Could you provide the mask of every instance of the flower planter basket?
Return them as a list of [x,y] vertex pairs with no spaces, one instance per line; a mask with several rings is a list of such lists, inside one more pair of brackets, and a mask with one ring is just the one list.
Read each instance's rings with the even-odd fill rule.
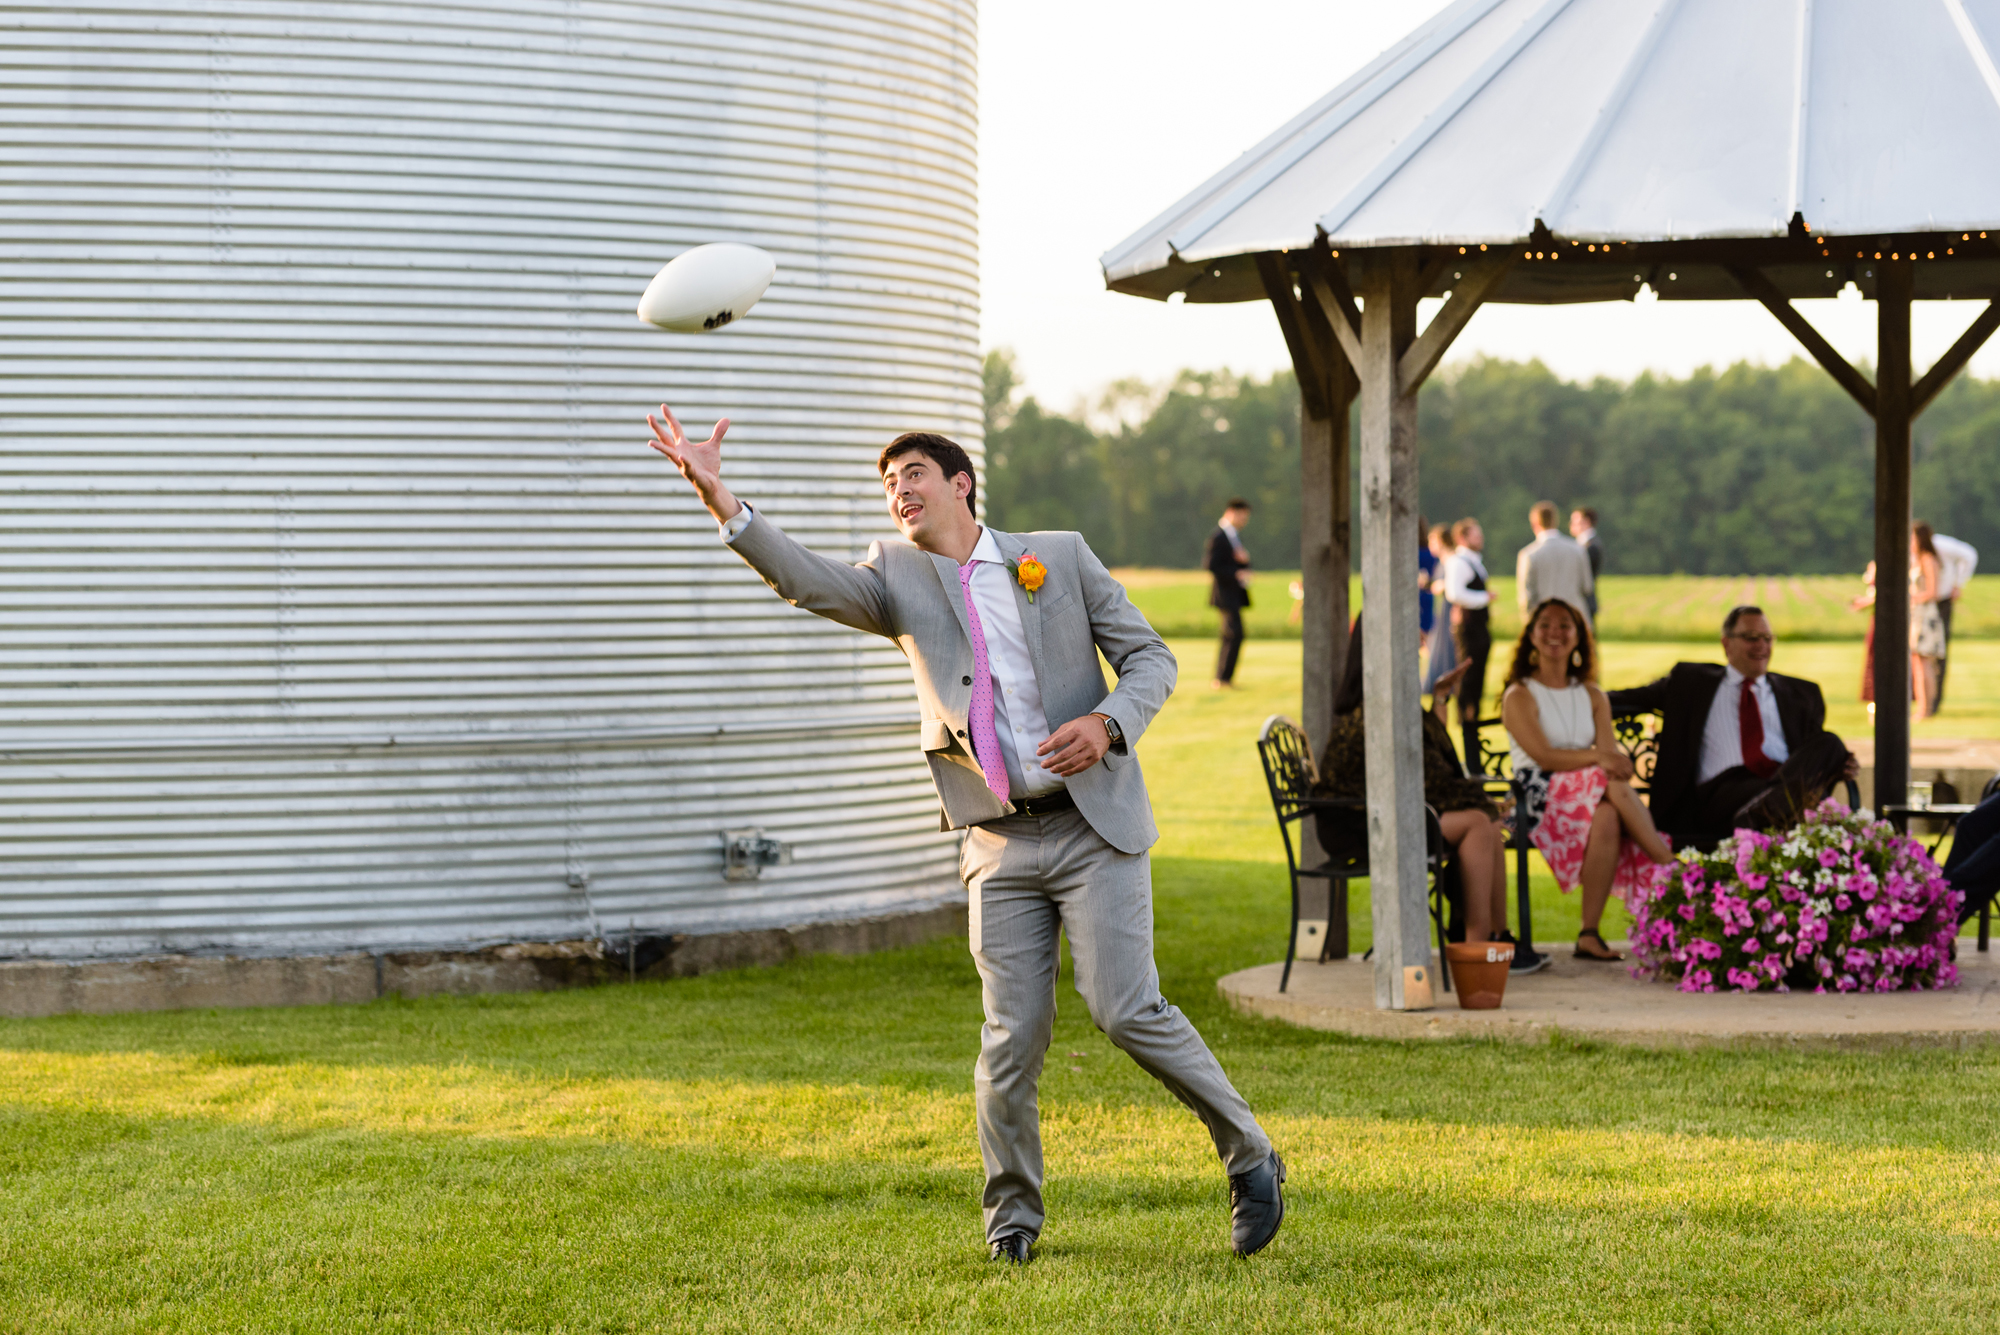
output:
[[1740,829],[1709,855],[1689,854],[1654,886],[1637,889],[1628,901],[1637,974],[1672,981],[1681,991],[1892,991],[1953,986],[1958,976],[1950,955],[1962,899],[1918,842],[1898,834],[1890,824],[1829,798],[1792,830],[1774,835]]

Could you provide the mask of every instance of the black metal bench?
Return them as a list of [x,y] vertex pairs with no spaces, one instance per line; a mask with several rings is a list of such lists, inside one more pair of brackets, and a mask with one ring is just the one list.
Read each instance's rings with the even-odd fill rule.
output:
[[[1300,880],[1327,880],[1329,899],[1328,928],[1319,941],[1315,962],[1348,957],[1348,881],[1369,876],[1365,804],[1359,800],[1315,797],[1311,791],[1318,776],[1307,737],[1292,719],[1273,714],[1263,725],[1257,745],[1286,851],[1291,890],[1290,921],[1280,992],[1286,991],[1297,952],[1300,921]],[[1450,859],[1436,812],[1425,806],[1429,909],[1437,934],[1441,989],[1450,992],[1452,984],[1445,957],[1447,896],[1444,872]],[[1326,860],[1307,866],[1302,864],[1305,849],[1304,826],[1310,818]],[[1300,826],[1294,843],[1293,824]]]
[[[1528,853],[1532,847],[1531,831],[1526,824],[1526,805],[1521,785],[1515,780],[1503,720],[1496,716],[1477,721],[1479,751],[1477,776],[1498,796],[1503,793],[1513,800],[1507,847],[1514,852],[1517,895],[1518,949],[1533,949]],[[1642,797],[1648,797],[1659,757],[1660,732],[1664,719],[1658,711],[1642,711],[1613,717],[1612,724],[1619,748],[1633,766],[1632,789]],[[1852,780],[1844,780],[1850,809],[1860,806],[1858,785]]]

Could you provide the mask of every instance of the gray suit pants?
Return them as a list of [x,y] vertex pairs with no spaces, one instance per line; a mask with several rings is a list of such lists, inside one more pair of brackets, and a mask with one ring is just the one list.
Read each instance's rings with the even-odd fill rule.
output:
[[960,869],[970,896],[970,945],[982,981],[985,1020],[975,1082],[978,1133],[986,1174],[983,1204],[988,1239],[1018,1231],[1037,1237],[1043,1224],[1043,1158],[1038,1125],[1037,1083],[1053,1032],[1059,932],[1068,934],[1078,989],[1097,1027],[1198,1115],[1208,1129],[1228,1173],[1246,1172],[1266,1161],[1270,1141],[1191,1023],[1161,996],[1153,954],[1149,855],[1121,853],[1102,839],[1074,809],[1041,817],[1016,815],[968,829]]

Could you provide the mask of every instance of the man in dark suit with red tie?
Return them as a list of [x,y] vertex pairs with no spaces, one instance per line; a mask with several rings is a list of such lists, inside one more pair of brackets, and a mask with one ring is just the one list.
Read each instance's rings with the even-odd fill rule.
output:
[[1825,729],[1825,703],[1816,683],[1768,672],[1774,644],[1771,626],[1759,607],[1739,606],[1731,610],[1723,624],[1721,641],[1727,664],[1679,662],[1668,676],[1646,686],[1607,692],[1613,716],[1657,710],[1665,716],[1656,765],[1650,784],[1650,806],[1656,824],[1681,849],[1711,850],[1738,827],[1764,830],[1790,828],[1802,812],[1824,799],[1835,784],[1858,773],[1857,761],[1838,736]]

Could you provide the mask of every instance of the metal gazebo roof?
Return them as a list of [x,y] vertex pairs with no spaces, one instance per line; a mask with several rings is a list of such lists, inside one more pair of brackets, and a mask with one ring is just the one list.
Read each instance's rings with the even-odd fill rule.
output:
[[[2000,221],[2000,0],[1568,0],[1458,0],[1101,258],[1110,287],[1159,299],[1181,290],[1191,302],[1264,299],[1250,254],[1303,249],[1323,235],[1334,248],[1512,243],[1544,233],[1583,245],[1799,237],[1801,228],[1842,237],[1970,233]],[[1629,298],[1654,274],[1594,264],[1589,274],[1548,266],[1519,266],[1488,300],[1548,302]],[[1988,263],[1918,266],[1914,297],[1989,296],[2000,283],[2000,252],[1979,246]],[[1831,296],[1851,278],[1869,293],[1872,274],[1849,270],[1873,251],[1823,254],[1849,267],[1801,264],[1768,275],[1788,297]],[[1701,266],[1654,284],[1664,298],[1741,298],[1737,283]],[[1619,247],[1619,259],[1672,260]]]

